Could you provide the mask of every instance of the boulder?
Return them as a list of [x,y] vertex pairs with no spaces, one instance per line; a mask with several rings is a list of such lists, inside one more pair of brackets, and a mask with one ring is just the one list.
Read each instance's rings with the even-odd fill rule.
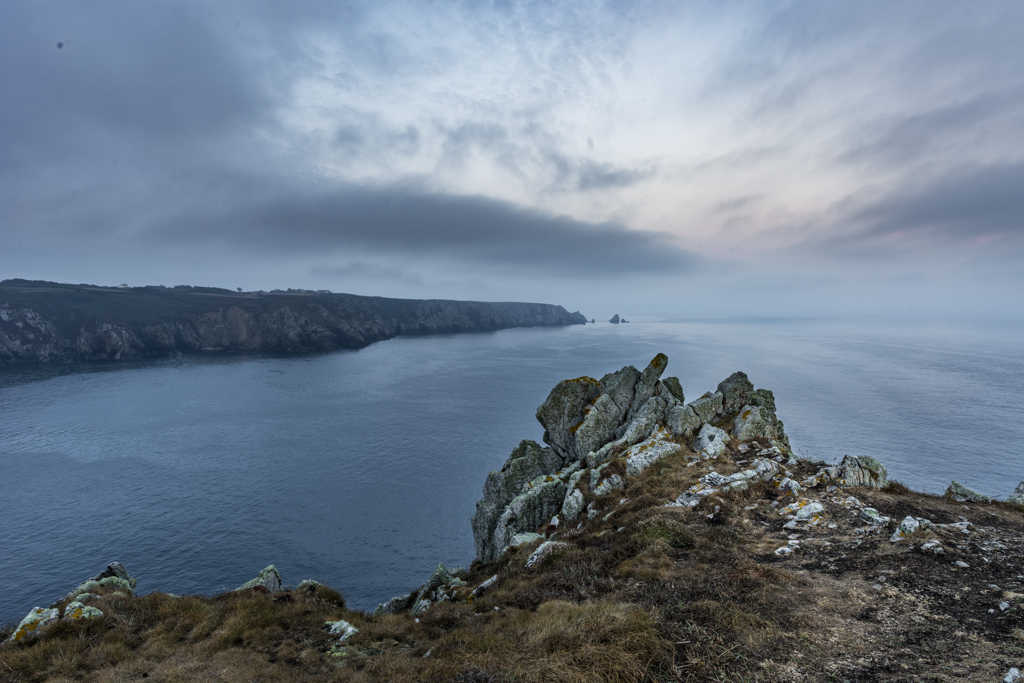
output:
[[842,486],[850,487],[863,486],[870,488],[883,488],[887,482],[887,469],[874,458],[866,455],[858,456],[845,455],[839,466],[839,472],[838,483]]
[[707,393],[689,404],[689,405],[697,416],[702,424],[709,423],[715,419],[722,413],[723,397],[720,393]]
[[955,501],[960,502],[968,502],[987,503],[993,500],[989,497],[974,491],[966,487],[954,480],[946,490],[945,495]]
[[476,512],[471,521],[478,558],[482,557],[483,545],[492,537],[495,526],[508,505],[516,496],[520,495],[525,484],[545,475],[552,475],[560,469],[562,460],[553,449],[543,448],[531,440],[524,440],[513,451],[500,472],[492,471],[487,477],[483,492],[483,498],[477,502]]
[[668,409],[665,421],[666,425],[673,434],[680,437],[689,438],[700,428],[701,424],[700,418],[693,409],[692,405],[678,405]]
[[717,457],[721,453],[725,450],[729,437],[727,433],[709,424],[704,424],[692,446],[693,450],[706,459]]
[[261,570],[256,577],[238,587],[236,591],[244,590],[258,587],[262,587],[272,593],[280,592],[282,585],[281,577],[273,564]]
[[587,376],[574,379],[561,381],[555,387],[541,406],[537,409],[536,417],[545,430],[543,439],[561,456],[563,465],[579,460],[588,453],[577,453],[575,438],[575,432],[584,420],[601,393],[600,382]]
[[859,515],[860,519],[874,526],[882,526],[887,525],[890,521],[890,517],[882,516],[875,508],[864,508]]
[[478,551],[477,556],[483,564],[497,560],[516,534],[524,532],[533,532],[548,522],[552,517],[560,512],[567,492],[567,484],[554,476],[547,475],[527,484],[527,491],[513,499],[503,511],[490,535],[475,538]]
[[15,642],[32,639],[38,636],[44,628],[57,621],[60,616],[60,610],[56,608],[51,608],[47,609],[36,607],[20,622],[8,640]]
[[912,516],[906,516],[890,539],[891,542],[895,543],[910,536],[920,528],[920,522]]
[[582,492],[578,489],[573,489],[565,498],[559,516],[567,522],[573,522],[578,518],[585,506],[585,500]]
[[626,460],[626,470],[627,476],[638,476],[648,467],[655,462],[667,456],[680,452],[683,448],[675,443],[667,440],[669,433],[659,428],[651,437],[627,450],[623,455]]
[[746,441],[755,439],[760,440],[772,441],[777,439],[779,435],[777,431],[778,422],[774,415],[769,414],[766,408],[759,406],[745,405],[738,413],[733,425],[732,431],[733,435],[737,440]]
[[736,412],[748,403],[755,388],[744,372],[735,372],[717,386],[717,393],[723,394],[723,402],[722,409],[725,414]]
[[1024,505],[1024,482],[1022,482],[1017,485],[1012,494],[1008,497],[1006,502],[1018,505]]
[[676,377],[668,377],[661,380],[661,384],[668,393],[680,403],[685,403],[685,399],[683,389],[680,380]]

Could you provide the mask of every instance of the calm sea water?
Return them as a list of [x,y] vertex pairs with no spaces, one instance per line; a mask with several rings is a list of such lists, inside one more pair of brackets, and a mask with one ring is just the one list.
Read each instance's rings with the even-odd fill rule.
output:
[[139,581],[139,592],[212,593],[236,587],[273,562],[288,585],[313,577],[343,591],[352,607],[367,608],[420,584],[437,562],[467,566],[474,556],[469,520],[488,471],[498,468],[521,438],[542,439],[534,412],[557,380],[586,374],[597,377],[630,363],[641,369],[659,351],[669,355],[668,375],[679,375],[690,401],[736,370],[745,370],[757,386],[772,389],[795,451],[831,461],[847,453],[875,455],[887,465],[891,476],[919,489],[940,493],[953,478],[991,495],[1006,496],[1024,476],[1024,330],[1018,324],[850,323],[797,320],[731,320],[608,324],[391,340],[357,351],[313,356],[184,358],[123,364],[0,368],[0,622],[20,619],[32,606],[44,606],[113,559],[123,562]]

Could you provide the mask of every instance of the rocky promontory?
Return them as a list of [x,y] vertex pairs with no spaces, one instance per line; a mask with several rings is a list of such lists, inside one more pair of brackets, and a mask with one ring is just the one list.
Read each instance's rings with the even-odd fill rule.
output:
[[641,371],[630,365],[600,378],[580,377],[559,382],[537,411],[544,442],[523,441],[486,481],[472,521],[477,557],[468,570],[437,565],[424,583],[381,603],[372,614],[348,609],[340,593],[312,579],[289,588],[272,564],[234,591],[213,597],[135,593],[136,581],[116,562],[47,608],[34,608],[22,622],[0,631],[0,676],[15,681],[213,680],[523,682],[811,681],[890,682],[951,681],[1020,681],[1024,653],[1024,481],[1007,501],[997,501],[954,481],[943,496],[916,492],[891,479],[884,465],[870,455],[849,455],[834,463],[795,458],[770,390],[756,388],[742,371],[696,399],[686,403],[681,380],[663,376],[669,360],[660,353]]
[[518,327],[586,324],[584,316],[550,304],[395,299],[297,290],[262,292],[243,292],[201,287],[104,287],[21,280],[0,281],[0,362],[25,361],[60,362],[146,358],[189,353],[247,351],[298,353],[359,348],[394,336],[487,331]]

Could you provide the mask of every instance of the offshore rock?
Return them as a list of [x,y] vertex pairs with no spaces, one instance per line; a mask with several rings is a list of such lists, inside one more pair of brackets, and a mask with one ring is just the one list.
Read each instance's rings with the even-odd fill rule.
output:
[[575,433],[588,414],[601,393],[600,382],[587,376],[564,381],[556,385],[542,405],[537,410],[536,417],[545,430],[543,439],[563,458],[563,464],[578,460],[588,453],[578,453],[576,446]]
[[954,480],[946,490],[945,495],[959,502],[991,502],[992,498],[974,491],[966,487]]
[[492,536],[498,521],[508,505],[521,491],[525,484],[542,476],[556,473],[562,467],[562,460],[553,449],[542,447],[532,440],[524,440],[512,452],[501,471],[492,471],[488,476],[484,487],[483,498],[477,503],[476,512],[471,521],[475,541],[477,557],[482,557],[484,553],[484,546]]
[[235,589],[237,591],[260,587],[272,593],[280,592],[282,585],[281,577],[273,564],[260,571],[258,575],[254,578]]
[[723,394],[723,410],[725,414],[736,412],[748,403],[755,388],[746,374],[742,372],[736,372],[717,386],[717,393]]

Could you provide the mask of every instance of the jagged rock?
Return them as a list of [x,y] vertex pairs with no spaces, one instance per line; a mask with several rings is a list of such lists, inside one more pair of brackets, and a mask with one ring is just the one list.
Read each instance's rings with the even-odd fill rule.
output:
[[717,393],[723,394],[722,412],[728,414],[737,411],[748,403],[755,388],[744,372],[735,372],[717,386]]
[[626,470],[627,476],[637,476],[653,463],[662,458],[680,452],[683,448],[677,444],[667,440],[669,433],[659,428],[651,437],[627,450],[623,456],[626,460]]
[[622,437],[624,444],[631,446],[649,437],[659,423],[664,422],[667,403],[662,399],[656,396],[650,398],[640,409],[632,419]]
[[669,363],[666,354],[659,353],[652,360],[641,374],[635,385],[633,398],[627,420],[631,422],[649,400],[655,395],[660,377]]
[[484,486],[483,498],[477,502],[476,512],[471,521],[476,549],[477,557],[482,557],[483,547],[487,541],[493,537],[494,529],[509,503],[520,494],[524,485],[542,476],[556,473],[562,466],[562,459],[553,449],[543,448],[531,440],[524,440],[512,452],[501,471],[492,471],[488,476]]
[[866,455],[858,456],[845,455],[839,466],[838,484],[848,487],[861,486],[872,488],[883,488],[887,482],[887,469],[874,458]]
[[55,607],[62,602],[85,593],[89,593],[100,588],[110,588],[123,591],[129,595],[133,595],[137,582],[120,562],[112,562],[102,571],[84,582],[61,598],[54,602],[50,607]]
[[958,502],[973,502],[986,503],[991,502],[992,498],[974,491],[966,487],[954,480],[946,490],[945,495]]
[[378,604],[373,613],[376,616],[384,614],[394,614],[400,612],[408,606],[409,602],[412,597],[412,593],[408,593],[399,596],[395,596],[385,603]]
[[662,385],[668,393],[680,403],[685,403],[685,399],[683,389],[680,380],[676,377],[668,377],[661,380]]
[[700,420],[702,424],[709,423],[715,419],[722,413],[723,397],[721,393],[707,394],[688,404],[693,410]]
[[64,611],[63,619],[78,620],[82,620],[96,618],[103,616],[103,612],[95,607],[85,605],[78,601],[73,601],[67,605]]
[[860,513],[860,519],[867,522],[873,526],[884,526],[890,522],[890,517],[882,516],[875,508],[864,508]]
[[502,513],[489,536],[477,537],[478,557],[485,564],[497,560],[505,547],[509,545],[512,537],[519,533],[534,531],[543,525],[561,510],[567,491],[566,483],[555,477],[548,475],[528,484],[529,489],[512,500]]
[[280,591],[282,586],[281,578],[274,564],[262,569],[256,577],[238,587],[237,591],[260,587],[264,588],[270,592],[275,593]]
[[704,424],[700,431],[696,440],[692,446],[693,450],[706,459],[714,458],[724,451],[729,437],[727,433],[709,424]]
[[561,518],[568,522],[573,522],[579,517],[585,506],[585,500],[581,491],[574,489],[565,498],[560,513]]
[[1006,502],[1019,505],[1024,505],[1024,482],[1022,482],[1017,485],[1012,494],[1008,497]]
[[544,439],[562,458],[563,465],[580,459],[587,454],[577,452],[575,437],[575,432],[584,420],[601,393],[600,382],[587,376],[559,382],[551,392],[545,401],[537,410],[536,417],[545,430]]
[[344,642],[349,638],[357,634],[360,630],[345,620],[339,620],[334,622],[328,621],[324,623],[323,629],[329,632],[333,635],[339,635],[339,642]]
[[535,550],[525,564],[528,569],[539,564],[545,559],[555,552],[561,549],[571,547],[567,543],[556,541],[546,541]]
[[17,642],[34,638],[38,636],[45,627],[57,621],[60,616],[60,610],[56,608],[51,608],[47,609],[36,607],[21,621],[8,640]]
[[622,421],[624,412],[608,394],[602,393],[588,411],[583,421],[575,431],[575,452],[579,454],[587,454],[601,447],[614,437]]
[[672,407],[667,411],[666,422],[666,426],[677,436],[689,438],[700,428],[701,424],[700,418],[693,409],[692,405],[678,405]]

